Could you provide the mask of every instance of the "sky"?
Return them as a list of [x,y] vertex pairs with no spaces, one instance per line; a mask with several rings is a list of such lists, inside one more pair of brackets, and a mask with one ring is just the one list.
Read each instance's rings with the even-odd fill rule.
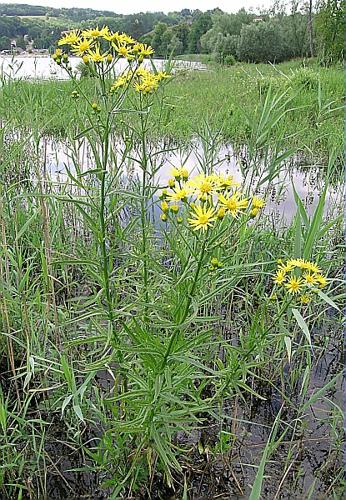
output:
[[64,7],[69,8],[74,7],[113,11],[120,14],[126,14],[150,11],[161,11],[166,12],[175,11],[179,11],[185,8],[192,9],[197,9],[204,11],[218,7],[226,12],[236,12],[243,7],[248,11],[251,7],[257,10],[262,7],[268,8],[273,2],[270,0],[174,0],[174,2],[158,0],[147,0],[143,1],[135,0],[118,1],[114,0],[16,0],[5,0],[4,3],[22,3],[34,5],[41,5],[59,8]]

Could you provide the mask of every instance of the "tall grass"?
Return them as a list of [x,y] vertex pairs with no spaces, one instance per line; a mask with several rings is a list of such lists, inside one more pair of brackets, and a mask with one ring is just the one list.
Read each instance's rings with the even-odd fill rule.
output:
[[[225,141],[240,146],[248,143],[251,133],[248,124],[252,119],[254,111],[264,98],[270,85],[274,92],[282,93],[286,91],[286,113],[284,119],[273,127],[268,138],[274,146],[278,137],[284,138],[286,145],[300,151],[307,161],[322,162],[327,158],[330,150],[337,150],[339,162],[343,153],[343,74],[341,68],[321,68],[316,65],[305,69],[300,62],[281,63],[275,67],[267,65],[240,64],[230,68],[220,68],[203,71],[180,71],[167,90],[164,107],[154,105],[152,120],[160,122],[160,128],[155,129],[159,138],[169,138],[186,144],[196,134],[199,124],[206,120],[214,131],[222,129]],[[8,121],[17,125],[30,127],[34,119],[39,127],[49,133],[65,136],[67,130],[74,124],[74,109],[78,106],[83,114],[86,105],[84,101],[73,101],[71,94],[73,87],[71,81],[58,82],[53,80],[34,84],[26,81],[17,81],[2,88],[0,99],[1,115]],[[84,79],[83,86],[89,95],[95,95],[95,79]],[[166,119],[160,121],[163,111]]]

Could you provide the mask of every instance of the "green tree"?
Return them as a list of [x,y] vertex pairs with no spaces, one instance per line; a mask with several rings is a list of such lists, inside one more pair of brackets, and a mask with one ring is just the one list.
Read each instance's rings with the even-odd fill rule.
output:
[[200,40],[203,35],[212,27],[212,21],[211,14],[208,12],[200,14],[196,17],[191,26],[191,31],[190,29],[188,44],[188,51],[191,53],[201,53],[201,44]]
[[321,6],[320,10],[315,17],[315,26],[318,54],[322,62],[329,64],[334,62],[343,60],[344,52],[344,34],[345,12],[345,2],[341,0],[323,0]]
[[0,50],[10,50],[11,46],[11,39],[9,37],[5,36],[1,36],[0,39]]
[[173,54],[174,55],[178,55],[183,53],[183,44],[176,34],[173,34],[173,35],[167,48],[168,48],[168,52]]
[[152,38],[151,42],[153,47],[155,50],[156,55],[162,56],[166,54],[167,46],[168,45],[164,46],[165,41],[164,36],[168,28],[167,24],[159,22],[160,23],[157,23],[154,29]]
[[279,23],[273,19],[269,21],[261,21],[255,24],[247,25],[243,25],[240,36],[238,51],[238,56],[240,60],[259,63],[260,62],[279,62],[285,59],[287,52],[287,45],[283,31]]

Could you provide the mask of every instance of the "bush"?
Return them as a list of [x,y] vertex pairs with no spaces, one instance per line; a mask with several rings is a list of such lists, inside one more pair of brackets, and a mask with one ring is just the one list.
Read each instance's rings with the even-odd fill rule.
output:
[[224,59],[224,64],[228,66],[233,66],[236,62],[236,60],[234,56],[232,55],[227,55]]
[[246,25],[242,26],[238,49],[238,57],[240,60],[257,63],[264,62],[280,62],[284,60],[287,50],[286,43],[283,31],[280,25],[273,21],[267,21],[256,24]]

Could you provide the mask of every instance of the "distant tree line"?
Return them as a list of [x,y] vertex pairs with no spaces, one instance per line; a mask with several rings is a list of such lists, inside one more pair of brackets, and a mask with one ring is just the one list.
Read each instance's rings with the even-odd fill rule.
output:
[[24,35],[27,40],[32,40],[35,48],[45,48],[52,49],[63,31],[76,27],[86,28],[92,25],[107,25],[113,30],[127,33],[154,47],[156,56],[165,57],[172,55],[195,54],[209,54],[210,58],[221,64],[230,64],[236,61],[263,62],[279,62],[297,57],[318,56],[324,63],[331,63],[343,59],[345,3],[341,0],[321,0],[314,2],[310,0],[275,0],[272,8],[257,15],[242,9],[233,14],[227,14],[219,9],[215,9],[205,12],[187,9],[173,13],[151,12],[126,15],[88,9],[58,9],[20,4],[0,4],[0,50],[8,49],[12,39],[16,40],[18,46],[25,47]]

